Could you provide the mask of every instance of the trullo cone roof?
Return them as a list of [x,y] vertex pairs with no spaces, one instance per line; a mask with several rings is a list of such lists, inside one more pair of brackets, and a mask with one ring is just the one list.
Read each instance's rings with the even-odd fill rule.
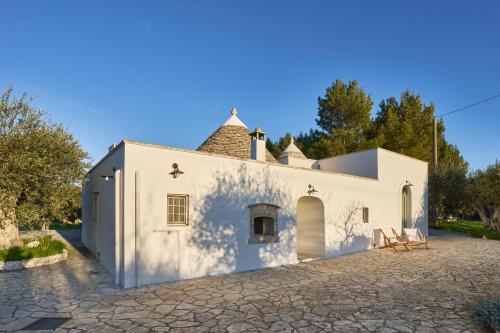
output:
[[280,158],[288,156],[291,157],[302,159],[307,159],[307,158],[294,143],[294,140],[292,136],[290,144],[283,150],[279,157]]
[[[237,110],[233,108],[229,119],[199,146],[197,150],[200,151],[223,155],[244,159],[250,159],[251,139],[247,126],[237,117]],[[272,156],[270,152],[266,150],[266,161],[277,163],[276,159]]]

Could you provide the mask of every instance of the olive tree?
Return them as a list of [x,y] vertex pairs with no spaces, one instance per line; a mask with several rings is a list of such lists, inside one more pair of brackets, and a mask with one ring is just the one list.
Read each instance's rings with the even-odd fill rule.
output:
[[487,230],[500,232],[500,161],[497,160],[496,162],[490,165],[484,170],[478,170],[470,174],[468,181],[467,188],[468,200],[472,208],[476,211]]
[[48,119],[43,111],[31,105],[32,100],[25,92],[18,100],[13,95],[13,90],[10,85],[3,93],[0,100],[0,224],[1,231],[0,248],[9,247],[20,243],[18,230],[19,226],[30,227],[36,224],[46,225],[51,220],[60,215],[61,209],[66,201],[66,192],[70,186],[79,186],[88,167],[88,154],[84,152],[75,138],[63,126]]

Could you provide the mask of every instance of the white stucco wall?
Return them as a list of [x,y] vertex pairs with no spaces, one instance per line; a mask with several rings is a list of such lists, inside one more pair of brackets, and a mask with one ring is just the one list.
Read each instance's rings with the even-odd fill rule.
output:
[[324,159],[317,160],[321,170],[341,173],[377,179],[378,175],[378,149],[373,149],[346,154]]
[[[84,243],[92,250],[95,246],[88,218],[89,193],[97,190],[106,201],[101,201],[102,221],[111,225],[117,224],[123,233],[121,245],[111,237],[102,245],[101,260],[110,273],[117,269],[115,263],[122,268],[123,276],[117,281],[126,287],[286,264],[297,263],[296,219],[297,203],[301,197],[307,196],[308,184],[313,185],[318,192],[312,195],[323,202],[325,223],[324,230],[325,256],[334,256],[368,249],[373,246],[373,229],[392,227],[401,230],[400,192],[406,180],[411,180],[413,220],[427,234],[427,163],[379,149],[372,150],[361,158],[365,163],[360,172],[371,175],[377,174],[379,179],[367,178],[255,161],[246,161],[196,152],[126,142],[91,173],[89,182],[84,190]],[[278,220],[280,243],[249,244],[249,204],[268,203],[280,206]],[[189,226],[167,226],[167,194],[189,194]],[[115,213],[113,185],[107,186],[99,175],[106,169],[120,164],[125,163],[120,167],[123,181],[121,188],[123,211],[122,218],[116,218]],[[171,177],[172,163],[177,163],[183,174],[177,178]],[[369,207],[369,223],[362,223],[362,207]],[[106,233],[115,234],[112,227],[106,227]],[[367,165],[375,165],[376,172],[368,170]]]
[[[121,180],[115,178],[112,169],[114,167],[118,170],[122,171],[124,163],[124,145],[121,145],[93,168],[88,176],[88,181],[84,184],[82,194],[82,242],[96,257],[111,274],[115,275],[116,267],[116,247],[115,220],[116,214],[115,207],[115,184]],[[97,192],[98,196],[97,224],[93,220],[93,197]],[[101,175],[106,172],[114,176],[110,181],[105,181]]]
[[415,227],[418,227],[426,236],[428,232],[428,163],[382,149],[378,149],[379,155],[379,179],[388,190],[381,194],[384,201],[392,205],[396,205],[397,210],[389,210],[387,213],[387,218],[392,220],[396,219],[400,222],[396,230],[401,231],[402,225],[401,192],[407,180],[412,184],[411,189],[411,198],[412,222]]

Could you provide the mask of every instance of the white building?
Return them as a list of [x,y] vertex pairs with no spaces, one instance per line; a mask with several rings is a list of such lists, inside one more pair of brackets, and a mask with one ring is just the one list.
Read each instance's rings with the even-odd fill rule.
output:
[[307,159],[292,141],[276,161],[265,147],[265,134],[259,128],[251,134],[232,109],[232,116],[196,150],[191,150],[127,141],[111,146],[107,155],[89,171],[89,179],[83,189],[83,242],[115,278],[116,283],[126,287],[296,263],[302,259],[328,257],[369,249],[379,245],[373,234],[375,229],[392,227],[401,232],[403,225],[417,226],[427,235],[427,163],[382,149],[374,149],[318,160]]

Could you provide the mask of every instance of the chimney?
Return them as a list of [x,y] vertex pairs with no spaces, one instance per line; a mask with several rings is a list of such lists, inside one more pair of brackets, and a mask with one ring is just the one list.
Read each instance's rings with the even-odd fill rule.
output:
[[256,128],[254,132],[250,133],[251,139],[251,158],[260,161],[265,161],[266,159],[266,133],[263,132],[261,128]]

